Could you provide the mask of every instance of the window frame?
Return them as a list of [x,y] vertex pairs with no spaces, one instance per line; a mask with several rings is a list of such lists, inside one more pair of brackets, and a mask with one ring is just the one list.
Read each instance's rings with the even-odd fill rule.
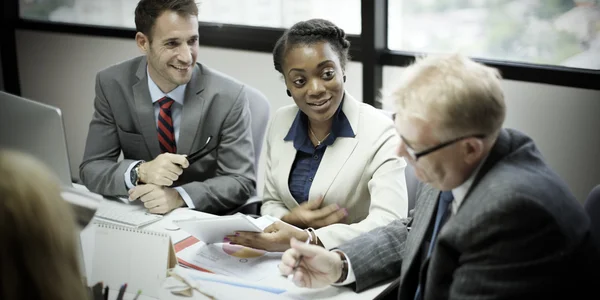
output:
[[[361,0],[361,35],[348,35],[351,43],[350,53],[352,60],[363,63],[363,102],[381,108],[380,100],[383,77],[383,66],[395,66],[404,67],[411,63],[420,53],[392,50],[387,47],[387,17],[388,0]],[[135,29],[68,23],[52,22],[24,19],[20,17],[18,1],[3,1],[4,14],[2,31],[5,39],[0,47],[1,63],[3,67],[4,88],[7,92],[20,95],[20,86],[18,74],[15,34],[17,30],[26,30],[75,34],[91,36],[110,37],[134,39]],[[511,80],[596,90],[600,90],[600,70],[593,70],[484,59],[474,59],[499,70],[504,79]],[[200,45],[204,46],[272,53],[273,45],[286,29],[203,22],[199,22]]]

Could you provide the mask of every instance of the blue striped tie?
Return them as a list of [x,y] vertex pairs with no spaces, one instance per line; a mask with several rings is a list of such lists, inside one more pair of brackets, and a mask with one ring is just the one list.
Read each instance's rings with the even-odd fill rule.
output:
[[170,153],[175,153],[177,152],[174,133],[173,122],[171,116],[171,107],[175,101],[167,97],[163,97],[158,101],[160,109],[158,117],[158,129],[157,127],[159,144],[160,144],[161,153],[169,152]]
[[[436,219],[428,250],[426,259],[430,257],[434,247],[437,236],[439,231],[443,225],[442,221],[445,214],[450,204],[454,199],[453,195],[451,191],[446,191],[440,193],[438,204]],[[420,281],[415,294],[414,300],[422,300],[422,286]],[[421,278],[421,276],[418,277]]]

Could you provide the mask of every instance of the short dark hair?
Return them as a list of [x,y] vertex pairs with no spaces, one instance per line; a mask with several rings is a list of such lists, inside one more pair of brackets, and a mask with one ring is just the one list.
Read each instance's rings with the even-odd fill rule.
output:
[[140,0],[135,10],[135,18],[136,30],[142,33],[150,38],[151,36],[152,30],[157,18],[165,11],[174,11],[181,15],[191,15],[198,16],[198,8],[196,2],[193,0]]
[[282,64],[283,58],[287,51],[297,45],[309,45],[321,42],[328,42],[338,55],[342,68],[345,69],[345,66],[349,59],[349,51],[350,43],[346,38],[345,31],[326,19],[311,19],[306,21],[302,21],[295,24],[282,35],[276,43],[273,52],[273,56],[274,66],[277,71],[283,74]]

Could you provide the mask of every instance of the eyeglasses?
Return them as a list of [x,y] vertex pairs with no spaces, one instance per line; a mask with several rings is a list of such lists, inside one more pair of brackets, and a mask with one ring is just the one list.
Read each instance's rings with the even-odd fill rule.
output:
[[406,150],[410,157],[416,162],[420,157],[424,156],[441,149],[461,140],[469,138],[477,138],[481,139],[485,138],[485,134],[474,134],[476,135],[471,135],[459,137],[437,145],[419,152],[415,152],[415,151],[407,142],[403,136],[400,137],[405,145]]

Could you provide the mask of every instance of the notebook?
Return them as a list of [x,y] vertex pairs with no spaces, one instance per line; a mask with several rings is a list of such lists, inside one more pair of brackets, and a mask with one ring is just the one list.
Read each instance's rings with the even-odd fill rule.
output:
[[163,216],[154,214],[148,213],[145,207],[141,205],[137,205],[125,204],[113,201],[107,200],[97,209],[95,217],[101,220],[112,222],[134,227],[141,227],[157,221],[161,220]]
[[101,281],[116,293],[122,284],[127,283],[129,291],[142,290],[144,295],[157,298],[160,285],[167,276],[167,270],[176,266],[177,262],[170,237],[167,233],[144,230],[103,223],[94,223],[95,229],[95,237],[92,264],[91,277],[88,283],[92,285]]

